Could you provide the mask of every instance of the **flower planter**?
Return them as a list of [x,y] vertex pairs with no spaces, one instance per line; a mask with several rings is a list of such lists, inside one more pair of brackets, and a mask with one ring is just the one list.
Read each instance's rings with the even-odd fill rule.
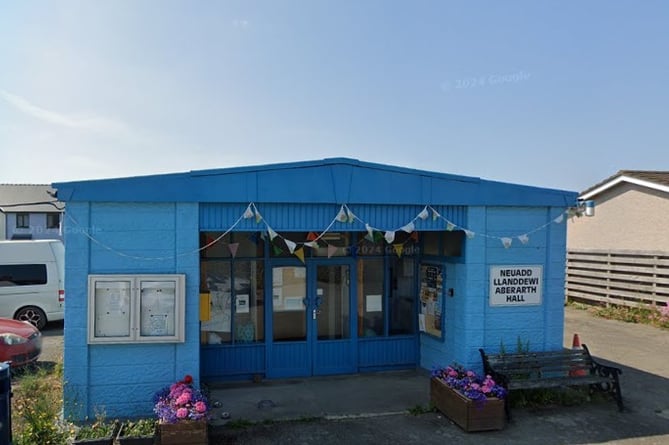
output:
[[207,423],[206,419],[196,421],[184,420],[173,424],[165,423],[158,423],[158,433],[161,445],[208,445],[208,436]]
[[156,434],[138,436],[132,435],[126,435],[127,431],[127,425],[123,424],[121,427],[116,438],[116,445],[153,445],[156,441]]
[[430,399],[432,404],[440,411],[464,430],[468,432],[494,430],[504,429],[506,420],[504,408],[504,400],[496,398],[489,398],[484,401],[473,401],[445,384],[442,380],[433,377],[430,382]]
[[[118,431],[119,426],[117,422],[115,422],[111,432],[105,436],[93,438],[83,438],[75,437],[71,442],[72,445],[113,445],[114,439]],[[98,432],[100,430],[95,430]]]

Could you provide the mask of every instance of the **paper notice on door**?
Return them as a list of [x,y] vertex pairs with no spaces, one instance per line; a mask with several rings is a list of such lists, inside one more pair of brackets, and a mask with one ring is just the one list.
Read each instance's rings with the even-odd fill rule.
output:
[[419,314],[418,317],[419,325],[419,329],[421,332],[425,332],[426,330],[426,324],[425,315],[423,314]]
[[382,295],[372,294],[374,295],[366,295],[366,312],[381,312],[383,308],[382,303]]

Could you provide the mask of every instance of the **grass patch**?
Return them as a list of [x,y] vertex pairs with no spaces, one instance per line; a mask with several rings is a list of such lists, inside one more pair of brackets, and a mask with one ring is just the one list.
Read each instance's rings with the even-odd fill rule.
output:
[[35,368],[23,370],[16,374],[15,385],[13,385],[12,410],[12,428],[14,444],[19,445],[50,444],[55,445],[65,444],[73,432],[72,426],[62,422],[60,417],[62,406],[62,363],[50,368]]
[[553,388],[511,391],[508,396],[511,408],[523,408],[536,409],[549,406],[576,406],[592,402],[599,402],[612,399],[609,394],[597,392],[591,392],[588,387],[566,387],[562,388]]
[[635,307],[611,305],[590,305],[574,301],[568,300],[567,305],[576,309],[585,310],[594,315],[602,318],[638,324],[644,324],[663,329],[669,329],[669,306],[647,307]]
[[409,415],[410,414],[416,416],[432,412],[436,409],[435,408],[431,406],[423,406],[419,404],[418,404],[413,407],[408,408]]

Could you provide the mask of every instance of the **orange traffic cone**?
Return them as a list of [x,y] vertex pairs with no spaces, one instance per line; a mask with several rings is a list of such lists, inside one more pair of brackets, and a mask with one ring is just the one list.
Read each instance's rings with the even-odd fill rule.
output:
[[[575,368],[573,366],[569,373],[570,376],[581,376],[586,375],[586,370],[582,368],[582,363],[578,363]],[[572,350],[581,350],[581,344],[579,336],[576,332],[573,337]]]

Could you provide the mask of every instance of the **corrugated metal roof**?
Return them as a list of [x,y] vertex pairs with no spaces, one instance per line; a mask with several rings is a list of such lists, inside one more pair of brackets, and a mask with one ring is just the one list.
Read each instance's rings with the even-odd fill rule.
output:
[[333,158],[319,161],[307,161],[292,163],[231,168],[162,175],[60,183],[52,184],[58,191],[58,198],[66,202],[83,201],[102,202],[154,202],[247,203],[340,204],[422,205],[471,206],[479,205],[570,206],[576,201],[577,196],[575,192],[534,187],[484,180],[477,178],[378,164],[343,158]]
[[620,170],[615,174],[592,186],[585,190],[580,194],[582,198],[587,199],[592,197],[622,182],[631,182],[654,189],[669,192],[669,171],[645,170]]
[[0,184],[0,207],[5,213],[9,212],[13,213],[18,212],[54,212],[59,210],[52,205],[46,203],[53,201],[59,208],[63,208],[63,203],[55,199],[47,193],[55,191],[47,184]]

